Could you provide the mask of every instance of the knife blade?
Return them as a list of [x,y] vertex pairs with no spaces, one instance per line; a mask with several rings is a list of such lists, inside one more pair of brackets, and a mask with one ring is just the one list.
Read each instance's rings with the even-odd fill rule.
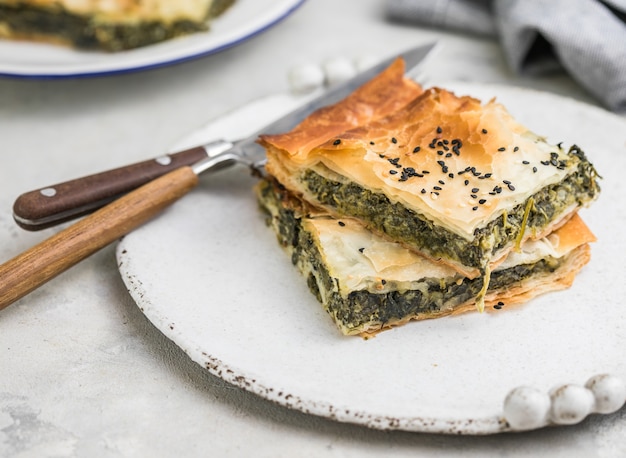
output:
[[239,163],[258,169],[262,167],[265,159],[264,150],[256,141],[260,134],[274,134],[289,131],[315,110],[339,101],[386,68],[394,60],[398,57],[404,58],[408,73],[416,68],[434,48],[435,43],[428,43],[411,49],[383,60],[343,83],[331,87],[320,95],[241,140],[233,142],[224,139],[220,139],[174,153],[163,155],[156,158],[33,190],[19,196],[13,206],[13,216],[15,221],[21,228],[32,231],[44,229],[89,214],[125,194],[155,179],[180,167],[195,165],[194,170],[198,173],[214,171]]

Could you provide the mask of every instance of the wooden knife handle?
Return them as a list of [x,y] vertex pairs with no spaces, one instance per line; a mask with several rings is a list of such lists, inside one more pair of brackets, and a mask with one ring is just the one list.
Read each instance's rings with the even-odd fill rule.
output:
[[92,212],[121,196],[158,177],[183,166],[191,165],[207,157],[207,152],[204,147],[200,146],[176,153],[122,167],[50,186],[20,195],[14,203],[13,212],[16,223],[21,227],[28,230],[38,230],[50,227]]
[[182,167],[152,181],[136,190],[131,192],[5,263],[0,266],[0,310],[6,307],[85,258],[146,222],[174,202],[186,194],[198,184],[198,177],[190,167]]

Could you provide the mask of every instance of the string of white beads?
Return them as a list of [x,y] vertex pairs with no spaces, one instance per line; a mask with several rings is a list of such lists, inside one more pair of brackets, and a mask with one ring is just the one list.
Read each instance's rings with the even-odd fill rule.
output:
[[567,425],[576,424],[592,413],[608,414],[619,410],[626,402],[626,386],[622,380],[609,374],[600,374],[589,379],[584,386],[569,384],[558,386],[545,393],[535,388],[524,386],[516,388],[505,397],[503,408],[503,416],[511,429],[520,431],[535,429],[550,424]]

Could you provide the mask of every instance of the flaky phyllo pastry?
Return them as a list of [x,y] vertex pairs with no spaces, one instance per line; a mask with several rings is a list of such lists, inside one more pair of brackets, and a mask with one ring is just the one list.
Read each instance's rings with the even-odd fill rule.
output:
[[[551,145],[515,120],[502,105],[493,100],[484,104],[472,97],[459,96],[440,88],[424,89],[404,77],[404,64],[399,59],[383,73],[337,104],[315,112],[289,133],[260,137],[268,155],[267,172],[283,191],[340,221],[354,221],[367,232],[411,253],[440,270],[429,279],[445,283],[468,282],[462,293],[451,286],[443,305],[428,304],[430,312],[424,312],[419,304],[402,316],[386,317],[383,303],[379,304],[383,318],[348,324],[331,313],[345,333],[359,333],[404,322],[422,314],[437,316],[457,309],[459,304],[476,304],[481,311],[485,301],[501,302],[500,296],[508,298],[512,284],[502,283],[499,266],[506,266],[530,245],[548,236],[571,220],[579,209],[593,201],[599,193],[596,171],[579,148]],[[577,261],[529,273],[524,285],[530,285],[530,279],[545,278],[567,265],[571,279],[589,257],[576,255]],[[590,232],[575,230],[581,237],[579,247],[589,242]],[[336,266],[330,260],[326,270],[333,272]],[[518,293],[513,296],[528,297],[528,292]],[[365,306],[357,302],[349,307]],[[576,219],[577,228],[584,225]]]

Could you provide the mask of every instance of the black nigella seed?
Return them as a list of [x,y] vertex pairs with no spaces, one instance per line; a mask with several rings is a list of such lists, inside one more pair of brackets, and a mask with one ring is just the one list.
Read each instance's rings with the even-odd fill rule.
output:
[[444,145],[448,145],[449,143],[450,142],[446,139],[443,140]]
[[479,207],[476,206],[472,207],[473,212],[474,211],[477,211],[479,209],[477,208]]
[[341,140],[340,139],[336,139],[333,143],[334,146],[335,144],[335,146],[340,144],[341,142]]
[[415,153],[419,152],[421,148],[419,147],[421,146],[418,146],[413,149],[413,153]]
[[452,155],[452,153],[448,153],[444,156],[447,158],[451,157]]
[[507,180],[503,180],[503,183],[508,185],[511,184],[511,181]]
[[346,224],[342,221],[338,221],[338,225],[342,227],[346,226],[344,225]]
[[470,194],[470,197],[474,199],[476,199],[478,196],[475,194]]
[[371,144],[369,145],[375,145],[375,142],[373,141],[368,142]]
[[492,175],[492,173],[487,173],[485,174],[484,175],[485,178],[490,178]]
[[454,173],[450,173],[448,174],[449,178],[454,178]]
[[498,151],[502,152],[506,150],[506,149],[505,147],[501,147],[497,149],[499,150]]
[[442,155],[444,154],[444,151],[440,150],[439,151],[438,149],[437,154],[441,156]]
[[361,249],[360,247],[358,251],[361,253],[363,253],[365,248],[363,246]]
[[483,134],[487,134],[488,133],[487,129],[484,129],[483,127],[482,132]]
[[445,185],[445,182],[442,180],[438,180],[438,181],[441,185]]
[[533,173],[536,173],[537,171],[537,167],[533,167]]
[[421,190],[422,195],[423,194],[427,193],[426,192],[426,191],[423,187]]
[[437,128],[437,133],[441,134],[442,133],[442,129],[439,125]]
[[398,173],[397,170],[392,170],[394,169],[390,170],[389,169],[389,173],[393,175],[397,174]]
[[486,201],[486,199],[481,199],[478,201],[480,205],[484,204]]
[[379,153],[379,157],[381,158],[385,158],[385,155],[381,153],[380,155]]
[[439,191],[443,189],[439,186],[434,186],[433,189]]
[[521,162],[525,165],[528,165],[529,163],[529,161],[525,160]]
[[465,179],[467,180],[464,180],[464,185],[466,185],[466,187],[469,183],[469,180]]
[[472,188],[472,190],[470,190],[474,193],[477,193],[479,190],[479,188]]
[[509,190],[514,191],[515,189],[515,187],[511,184],[509,184],[508,187]]
[[517,146],[515,146],[513,150],[515,152],[519,151],[519,147]]
[[384,285],[388,282],[384,279],[381,280],[382,285]]
[[397,139],[394,137],[391,138],[392,143],[396,144],[397,143]]

